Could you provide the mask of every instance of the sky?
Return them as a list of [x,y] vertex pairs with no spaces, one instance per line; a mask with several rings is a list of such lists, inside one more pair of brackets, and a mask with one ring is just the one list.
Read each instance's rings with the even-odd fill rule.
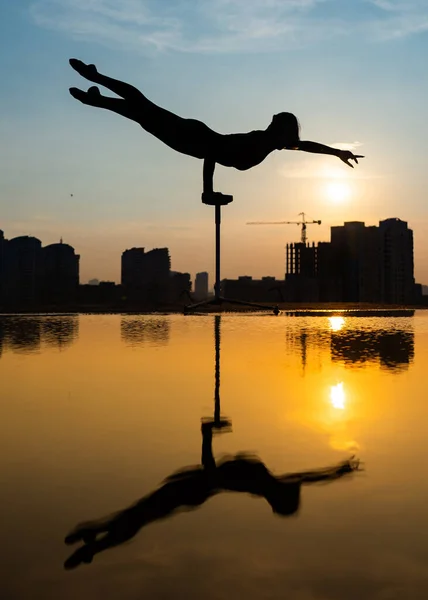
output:
[[82,284],[92,278],[120,281],[120,255],[130,247],[169,247],[174,270],[187,272],[214,271],[214,209],[201,203],[202,161],[176,153],[135,123],[113,113],[81,104],[70,96],[68,87],[90,87],[67,63],[71,56],[96,65],[100,72],[136,85],[152,101],[181,116],[200,120],[222,134],[267,128],[274,113],[291,111],[299,118],[302,138],[353,150],[366,157],[352,170],[336,157],[275,150],[262,164],[246,172],[217,166],[214,189],[234,196],[234,202],[222,210],[222,277],[285,275],[285,243],[299,241],[299,225],[245,225],[249,221],[297,221],[301,212],[323,224],[308,226],[308,241],[329,241],[331,226],[358,219],[372,225],[391,217],[402,218],[414,231],[416,280],[428,284],[428,172],[426,160],[428,75],[428,0],[120,0],[0,0],[0,227],[8,239],[20,235],[36,235],[45,246],[62,238],[80,254]]

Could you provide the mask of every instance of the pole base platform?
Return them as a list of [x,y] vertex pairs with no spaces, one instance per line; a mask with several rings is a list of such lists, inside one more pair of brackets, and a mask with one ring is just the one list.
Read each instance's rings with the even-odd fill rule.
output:
[[201,426],[202,430],[205,429],[211,429],[213,434],[218,433],[228,433],[232,431],[232,424],[231,420],[223,416],[217,418],[207,417],[202,418],[202,422]]
[[234,299],[227,298],[219,296],[212,299],[197,303],[185,306],[183,310],[184,314],[188,314],[197,309],[205,307],[218,306],[221,307],[224,303],[228,304],[266,311],[272,311],[276,315],[280,314],[279,306],[268,306],[260,304]]
[[233,200],[233,196],[231,195],[222,194],[221,192],[215,192],[207,193],[203,193],[201,198],[203,203],[207,205],[214,206],[224,206],[230,204]]

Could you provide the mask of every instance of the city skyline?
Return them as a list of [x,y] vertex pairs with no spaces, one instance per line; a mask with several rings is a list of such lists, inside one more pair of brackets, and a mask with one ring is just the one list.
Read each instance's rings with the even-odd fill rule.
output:
[[[141,259],[154,253],[166,251],[168,254],[169,267],[171,274],[180,272],[173,268],[173,258],[170,251],[170,247],[165,245],[160,248],[153,248],[147,251],[145,247],[129,247],[121,250],[118,258],[119,264],[119,274],[117,279],[103,279],[93,274],[88,278],[82,277],[80,269],[79,270],[80,285],[95,285],[100,282],[105,283],[111,282],[117,285],[123,284],[123,259],[125,254],[142,253]],[[283,280],[289,271],[289,246],[299,246],[303,245],[297,239],[293,242],[287,244],[283,250],[283,257],[284,261],[282,274],[281,272],[279,276],[266,272],[256,275],[249,270],[232,276],[223,276],[222,280],[236,281],[238,278],[249,277],[256,279],[274,279],[279,282]],[[307,242],[307,247],[320,245],[325,246],[330,244],[330,239],[334,230],[341,229],[347,225],[360,224],[371,229],[378,227],[372,224],[367,224],[362,221],[346,221],[340,225],[335,225],[330,228],[330,232],[329,239],[315,242],[311,240]],[[182,273],[189,273],[191,278],[192,285],[192,289],[195,290],[196,282],[199,276],[207,276],[207,281],[204,285],[208,287],[211,292],[213,288],[214,276],[213,272],[208,270],[193,272],[190,269],[184,268]],[[403,223],[407,227],[408,223],[399,219],[388,218],[378,221],[379,226],[388,221],[397,221]],[[417,260],[417,251],[413,251],[413,241],[412,244],[412,259],[416,264]],[[60,237],[60,241],[50,245],[55,246],[61,245],[68,246]],[[28,237],[42,243],[37,237],[31,236],[17,236],[20,237]],[[420,283],[425,288],[425,281],[419,282],[415,276],[416,283]],[[416,269],[412,268],[411,274],[416,273]],[[409,225],[409,228],[413,237],[414,232]],[[81,256],[79,255],[79,261],[81,264]],[[0,233],[5,233],[0,230]]]
[[172,152],[134,125],[109,114],[76,104],[67,92],[78,81],[68,67],[68,59],[74,55],[139,86],[151,99],[182,116],[198,118],[223,133],[265,129],[274,113],[286,110],[294,112],[301,122],[302,138],[351,148],[367,156],[353,171],[334,158],[287,152],[275,152],[264,164],[246,173],[219,168],[216,173],[217,189],[234,195],[235,202],[223,212],[223,277],[233,277],[250,271],[255,277],[267,274],[278,277],[283,273],[283,253],[286,243],[297,241],[297,227],[248,228],[243,225],[250,220],[295,220],[299,212],[323,221],[316,234],[309,232],[310,240],[327,241],[330,227],[351,220],[373,223],[393,216],[408,221],[415,234],[415,279],[428,282],[428,218],[425,207],[425,190],[428,186],[424,154],[428,127],[422,117],[428,85],[423,58],[426,54],[428,6],[425,2],[368,0],[345,4],[337,0],[281,2],[202,0],[190,15],[183,3],[171,0],[160,3],[138,0],[125,0],[113,10],[108,0],[99,0],[86,6],[76,0],[26,0],[1,6],[0,31],[4,49],[0,72],[7,89],[0,99],[2,141],[0,176],[1,227],[12,237],[32,234],[50,244],[62,237],[82,255],[82,279],[119,280],[120,261],[115,258],[126,245],[169,246],[174,270],[213,273],[214,253],[213,211],[200,203],[201,162]]

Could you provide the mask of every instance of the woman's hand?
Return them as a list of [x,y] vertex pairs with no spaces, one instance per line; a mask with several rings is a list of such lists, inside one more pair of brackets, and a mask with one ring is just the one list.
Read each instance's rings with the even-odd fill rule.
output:
[[351,151],[345,150],[340,150],[338,153],[338,157],[346,164],[350,167],[354,169],[354,165],[353,165],[348,161],[353,160],[354,160],[357,165],[358,163],[358,159],[360,158],[364,158],[364,156],[360,155],[354,155]]

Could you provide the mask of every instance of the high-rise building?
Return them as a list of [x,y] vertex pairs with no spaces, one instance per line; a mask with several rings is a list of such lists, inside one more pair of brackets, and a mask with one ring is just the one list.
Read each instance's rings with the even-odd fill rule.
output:
[[375,226],[365,226],[364,243],[361,257],[361,261],[359,273],[359,302],[377,303],[381,301],[381,280],[382,266],[381,243],[379,228]]
[[42,249],[42,287],[43,301],[48,304],[55,303],[70,303],[76,300],[79,281],[79,264],[80,256],[75,254],[74,248],[67,244],[63,244],[62,239],[60,243],[50,244]]
[[4,237],[4,232],[0,229],[0,306],[4,299],[4,287],[5,283],[4,279],[5,275],[4,271],[5,267],[4,260],[5,262],[5,250],[7,242]]
[[285,296],[287,301],[295,302],[306,301],[318,301],[319,291],[318,293],[317,270],[317,248],[313,243],[312,245],[300,242],[301,243],[287,244],[286,250]]
[[168,248],[156,248],[146,253],[144,274],[143,281],[145,292],[146,301],[153,306],[168,302],[170,297],[170,279],[171,263]]
[[286,274],[287,299],[294,301],[350,302],[409,304],[415,301],[417,289],[414,279],[413,252],[413,234],[405,222],[398,219],[388,219],[380,222],[379,226],[367,226],[362,222],[345,222],[344,225],[331,227],[331,243],[319,243],[317,247],[299,243],[287,245]]
[[341,275],[341,256],[334,252],[331,242],[319,242],[317,248],[316,263],[318,285],[319,287],[319,302],[333,302],[342,301],[343,295],[343,281]]
[[145,264],[143,281],[147,284],[151,284],[155,283],[164,284],[168,282],[170,276],[171,262],[168,248],[155,248],[145,254]]
[[413,302],[415,291],[413,244],[413,231],[409,229],[407,223],[397,218],[391,218],[379,222],[379,228],[381,237],[382,257],[383,261],[381,282],[382,298],[383,302],[397,304],[405,304]]
[[168,248],[156,248],[146,253],[144,248],[132,248],[122,253],[122,266],[121,281],[128,299],[138,300],[138,302],[145,302],[151,304],[167,301],[170,289],[170,270],[171,263]]
[[121,275],[121,282],[124,287],[138,289],[145,285],[155,282],[167,282],[170,275],[170,265],[171,263],[168,248],[157,248],[147,252],[146,253],[144,248],[133,248],[124,251],[122,254]]
[[122,253],[121,264],[121,283],[124,288],[131,289],[138,289],[142,287],[144,274],[145,262],[145,248],[135,248],[126,250]]
[[169,300],[174,303],[179,302],[184,298],[188,300],[190,299],[191,281],[191,277],[189,273],[173,272],[171,271],[170,279],[169,292]]
[[298,275],[304,277],[315,277],[316,273],[316,248],[314,243],[311,245],[299,242],[301,243],[287,244],[286,249],[286,279],[288,275]]
[[200,272],[196,274],[195,280],[194,295],[197,300],[204,300],[207,298],[208,294],[209,277],[208,272]]
[[335,260],[336,275],[342,279],[342,301],[349,302],[379,302],[381,298],[380,287],[381,262],[381,250],[379,230],[376,226],[366,227],[363,222],[345,222],[343,226],[331,227],[331,242],[332,250]]
[[27,236],[20,236],[7,241],[4,259],[4,302],[8,304],[13,304],[16,306],[36,304],[40,298],[41,268],[41,241],[35,237]]

